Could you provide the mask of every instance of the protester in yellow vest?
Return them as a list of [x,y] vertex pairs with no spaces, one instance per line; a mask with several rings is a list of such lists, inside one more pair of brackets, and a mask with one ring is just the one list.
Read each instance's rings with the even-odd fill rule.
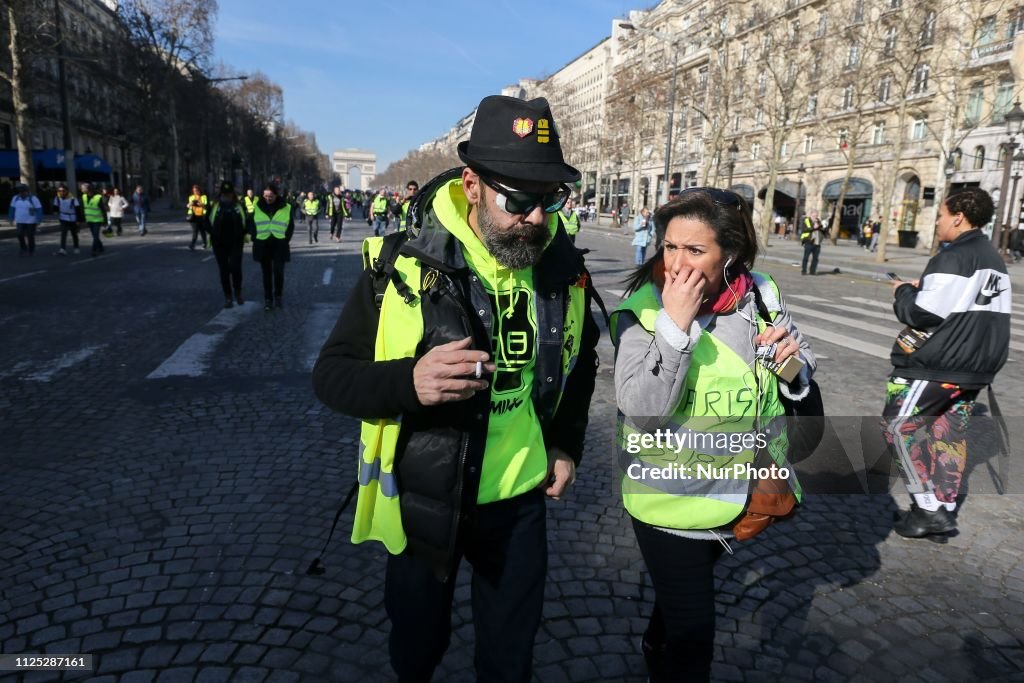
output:
[[244,304],[242,289],[242,261],[244,246],[244,239],[247,233],[248,214],[238,202],[233,183],[225,180],[221,183],[219,200],[214,203],[210,212],[210,240],[218,266],[220,281],[224,298],[224,308],[232,308],[236,301],[239,305]]
[[[798,400],[810,393],[809,376],[815,365],[813,354],[794,325],[776,285],[769,277],[749,271],[757,252],[757,239],[746,204],[733,192],[711,188],[691,188],[657,210],[654,218],[663,246],[628,279],[627,298],[612,315],[610,330],[616,347],[615,380],[619,418],[618,433],[623,498],[655,590],[655,604],[642,645],[652,681],[709,680],[715,629],[714,564],[732,538],[734,526],[744,515],[755,473],[799,497],[801,491],[786,460],[785,416],[779,393]],[[758,347],[767,347],[775,362],[797,355],[806,364],[790,384],[778,379],[754,354]]]
[[331,194],[326,197],[326,214],[330,222],[331,239],[336,242],[341,242],[345,218],[350,217],[350,213],[346,203],[346,199],[342,194],[341,186],[335,186]]
[[97,192],[95,186],[90,183],[82,183],[81,187],[82,191],[81,202],[82,219],[88,227],[92,236],[91,256],[95,257],[103,253],[104,249],[100,234],[107,221],[107,206],[106,201],[101,193]]
[[563,209],[557,215],[570,239],[574,244],[580,228],[580,221],[579,216],[575,210],[575,205],[573,200],[569,199]]
[[187,209],[187,219],[192,225],[192,237],[189,249],[194,251],[196,243],[198,237],[202,237],[202,248],[206,249],[208,245],[208,217],[209,203],[207,195],[202,193],[199,185],[193,185],[191,194],[186,201]]
[[262,196],[257,202],[253,213],[249,217],[249,233],[253,243],[253,259],[260,264],[262,273],[265,305],[265,311],[272,311],[275,306],[279,309],[283,307],[283,288],[285,264],[290,260],[290,251],[289,244],[294,231],[292,207],[280,193],[275,183],[268,183],[263,186]]
[[306,220],[308,231],[309,244],[319,243],[318,241],[320,201],[312,191],[306,193],[306,197],[302,204],[302,212]]
[[370,220],[375,236],[382,236],[386,233],[389,222],[388,215],[388,202],[385,190],[382,187],[374,198],[371,205],[371,215]]
[[245,208],[247,214],[253,214],[257,200],[257,199],[252,188],[246,189],[246,194],[244,198],[244,202]]
[[390,659],[399,681],[430,681],[450,640],[450,615],[457,568],[463,556],[472,564],[477,681],[529,681],[531,676],[533,644],[542,614],[547,553],[544,494],[557,500],[572,482],[581,455],[596,372],[597,328],[589,312],[588,280],[582,257],[558,228],[553,215],[569,195],[565,185],[581,175],[564,161],[548,102],[492,96],[480,102],[469,140],[457,148],[467,167],[445,173],[424,186],[412,211],[422,220],[415,237],[403,231],[368,239],[364,248],[365,269],[314,368],[314,387],[319,398],[335,410],[360,418],[359,496],[353,527],[353,541],[379,540],[389,549],[384,600],[391,622]]

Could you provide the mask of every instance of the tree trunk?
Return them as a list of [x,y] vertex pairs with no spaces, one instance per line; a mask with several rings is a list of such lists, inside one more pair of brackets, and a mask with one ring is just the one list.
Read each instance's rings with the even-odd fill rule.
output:
[[848,188],[848,184],[854,170],[855,160],[855,154],[852,150],[847,156],[847,166],[841,187],[840,195],[837,200],[836,209],[834,213],[838,216],[838,220],[833,220],[833,224],[830,227],[830,240],[833,245],[837,245],[842,218],[843,206]]
[[10,35],[9,48],[11,63],[10,82],[14,112],[14,123],[18,149],[20,181],[28,185],[33,193],[36,191],[34,166],[32,152],[31,118],[23,80],[23,68],[19,43],[20,37],[14,3],[8,3],[7,8],[8,22]]
[[[763,204],[763,212],[761,230],[762,246],[769,247],[769,236],[771,231],[774,226],[773,218],[774,200],[774,195],[777,179],[777,162],[771,165],[768,183],[766,187],[766,192]],[[800,199],[798,196],[796,200],[798,208]]]
[[906,123],[907,101],[905,95],[901,101],[897,120],[896,133],[897,137],[893,150],[893,158],[889,163],[892,168],[892,177],[884,191],[881,209],[882,221],[876,258],[876,263],[882,263],[886,262],[887,242],[890,230],[892,204],[899,173],[902,155],[904,132]]
[[171,147],[171,156],[169,166],[169,186],[168,191],[170,202],[170,208],[174,208],[178,206],[177,202],[181,198],[181,192],[179,172],[179,138],[177,129],[176,108],[176,100],[172,92],[169,98],[169,107],[168,114],[170,121]]

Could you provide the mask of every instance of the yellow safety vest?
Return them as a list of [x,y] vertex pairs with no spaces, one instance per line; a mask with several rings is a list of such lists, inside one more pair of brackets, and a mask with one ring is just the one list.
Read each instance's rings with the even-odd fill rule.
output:
[[[762,444],[778,467],[789,469],[789,483],[799,501],[803,494],[786,457],[788,446],[785,415],[774,376],[757,362],[754,372],[734,351],[709,332],[703,331],[693,351],[680,401],[673,414],[660,421],[652,434],[651,416],[618,416],[617,439],[624,506],[632,516],[650,525],[685,530],[707,530],[728,526],[744,512],[754,481],[747,466],[754,467],[755,449]],[[611,315],[611,336],[615,341],[618,316],[628,311],[651,336],[661,305],[650,282],[625,300]],[[763,292],[773,288],[776,296],[764,299],[779,301],[773,280],[757,272],[754,279]],[[663,435],[668,430],[675,435],[671,443]],[[766,322],[758,320],[758,331],[765,329]],[[776,318],[780,306],[768,311]],[[760,402],[755,394],[758,385],[761,391]]]
[[381,215],[385,215],[387,211],[387,207],[388,203],[386,198],[378,196],[374,198],[372,205],[372,213],[375,215],[379,214]]
[[257,240],[265,240],[272,237],[279,239],[286,239],[287,230],[291,213],[291,206],[286,205],[278,210],[272,217],[263,212],[258,205],[254,207],[254,220],[257,232],[256,237]]
[[813,233],[813,222],[809,217],[805,217],[803,221],[804,222],[804,226],[800,234],[801,243],[808,239],[810,239]]
[[[382,542],[390,553],[399,554],[406,548],[407,540],[401,517],[399,488],[394,471],[396,450],[401,427],[400,416],[395,418],[362,421],[360,430],[358,476],[359,487],[351,539],[354,544],[370,540]],[[389,284],[383,296],[375,345],[374,361],[385,361],[415,356],[424,332],[424,327],[419,296],[408,302]],[[578,357],[585,315],[585,288],[570,285],[563,337],[566,341],[562,346],[563,393],[566,378],[574,366]],[[394,265],[397,274],[415,293],[421,290],[421,263],[412,257],[398,256]],[[368,268],[379,256],[384,241],[380,236],[364,239],[362,247],[364,268]]]
[[558,211],[558,216],[565,228],[566,232],[569,236],[575,236],[580,231],[580,224],[579,217],[575,211],[570,212],[568,216],[561,211]]
[[[213,206],[211,210],[210,217],[210,221],[211,225],[215,223],[219,208],[220,204],[221,203],[217,202]],[[234,208],[237,213],[242,221],[243,227],[245,224],[246,218],[242,208],[239,204],[236,203]]]
[[[187,215],[199,217],[205,215],[208,204],[208,196],[204,194],[200,196],[194,195],[190,195],[188,199]],[[192,202],[197,199],[200,201],[200,206],[196,207],[192,207]]]
[[319,200],[315,199],[311,200],[304,200],[304,213],[308,216],[316,216],[319,212]]
[[84,213],[85,223],[102,223],[106,221],[101,207],[102,199],[102,195],[97,193],[90,197],[85,194],[82,195],[82,202]]
[[246,195],[244,198],[245,208],[246,212],[250,214],[254,212],[257,200],[257,198],[253,197],[251,198]]

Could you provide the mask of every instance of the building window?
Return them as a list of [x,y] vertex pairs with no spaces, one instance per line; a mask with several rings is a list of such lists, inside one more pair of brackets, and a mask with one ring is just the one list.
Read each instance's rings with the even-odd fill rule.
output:
[[982,145],[975,148],[972,166],[973,170],[981,170],[984,168],[985,154],[985,149]]
[[739,132],[741,123],[741,115],[738,113],[734,115],[733,126],[733,132]]
[[785,158],[789,156],[789,141],[785,141],[781,144],[780,153],[780,157]]
[[882,103],[887,102],[891,94],[891,88],[893,80],[893,76],[890,74],[886,74],[880,79],[878,88],[877,101]]
[[926,123],[925,119],[915,119],[912,124],[911,140],[918,141],[925,139],[926,129]]
[[931,10],[926,13],[922,26],[920,38],[920,46],[931,46],[934,42],[935,32],[937,17],[936,11]]
[[978,47],[984,47],[996,41],[997,25],[997,17],[994,15],[982,18],[978,31],[978,39],[977,41]]
[[1010,12],[1010,21],[1008,25],[1007,36],[1008,40],[1013,38],[1016,34],[1024,32],[1024,7],[1019,7]]
[[912,90],[913,94],[920,94],[926,92],[928,89],[928,82],[930,74],[930,66],[927,64],[919,64],[914,72],[914,82]]
[[992,123],[1001,123],[1005,121],[1005,115],[1010,111],[1014,88],[1013,81],[1004,81],[997,86],[992,119]]
[[741,45],[740,56],[740,65],[746,65],[748,61],[749,57],[749,46],[747,42],[743,42]]
[[818,20],[818,25],[816,35],[819,38],[827,36],[828,22],[828,18],[827,11],[823,10],[820,14]]
[[878,122],[873,126],[872,135],[872,145],[880,145],[885,144],[886,140],[885,131],[885,122]]
[[815,94],[808,97],[806,113],[807,117],[812,117],[816,115],[817,109],[818,100],[818,96]]
[[984,85],[981,83],[974,83],[969,92],[965,109],[965,116],[964,125],[967,127],[973,127],[978,125],[981,120],[984,97]]
[[790,22],[789,31],[789,37],[791,44],[795,44],[799,41],[800,33],[800,22],[798,18]]
[[761,143],[753,143],[751,146],[751,156],[752,160],[759,160],[761,152]]
[[855,42],[850,45],[848,52],[847,65],[846,63],[847,68],[854,68],[859,64],[860,58],[860,47],[858,43]]
[[898,32],[897,26],[890,26],[886,29],[885,33],[883,49],[883,56],[887,58],[892,57],[895,51]]
[[698,88],[702,90],[706,89],[708,81],[708,67],[704,66],[699,69],[698,74]]
[[764,112],[763,108],[759,107],[755,111],[755,126],[759,127],[763,127],[764,123]]
[[836,140],[838,149],[842,150],[848,148],[848,142],[849,132],[847,128],[843,128],[838,131]]
[[803,150],[804,154],[809,154],[813,150],[814,138],[813,134],[805,134],[803,142]]
[[855,0],[853,7],[853,10],[851,18],[851,23],[856,24],[863,23],[864,19],[864,0]]
[[854,104],[854,87],[852,84],[844,87],[843,93],[842,108],[844,110],[849,110],[853,108]]
[[767,86],[767,73],[762,71],[757,78],[757,94],[762,97],[766,94]]
[[996,167],[1001,170],[1006,165],[1008,149],[1005,145],[1000,145],[997,157],[997,162]]
[[771,34],[767,34],[762,37],[761,48],[761,59],[767,59],[770,54],[772,43],[772,38]]
[[890,9],[900,9],[902,6],[902,0],[889,0],[889,5]]

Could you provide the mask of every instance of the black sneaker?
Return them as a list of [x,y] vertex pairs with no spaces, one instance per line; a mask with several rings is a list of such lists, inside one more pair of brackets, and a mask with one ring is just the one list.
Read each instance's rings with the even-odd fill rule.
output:
[[273,302],[270,298],[265,300],[264,310],[268,312],[272,311],[273,309]]
[[229,296],[225,297],[224,304],[224,309],[228,309],[232,308],[234,304],[233,299]]
[[956,530],[957,526],[954,515],[943,506],[934,512],[925,510],[913,502],[910,511],[903,515],[894,525],[894,530],[901,536],[907,538],[922,538],[929,535],[938,534],[946,534]]
[[236,292],[235,295],[235,301],[238,305],[242,305],[245,303],[244,300],[243,296],[240,292]]

